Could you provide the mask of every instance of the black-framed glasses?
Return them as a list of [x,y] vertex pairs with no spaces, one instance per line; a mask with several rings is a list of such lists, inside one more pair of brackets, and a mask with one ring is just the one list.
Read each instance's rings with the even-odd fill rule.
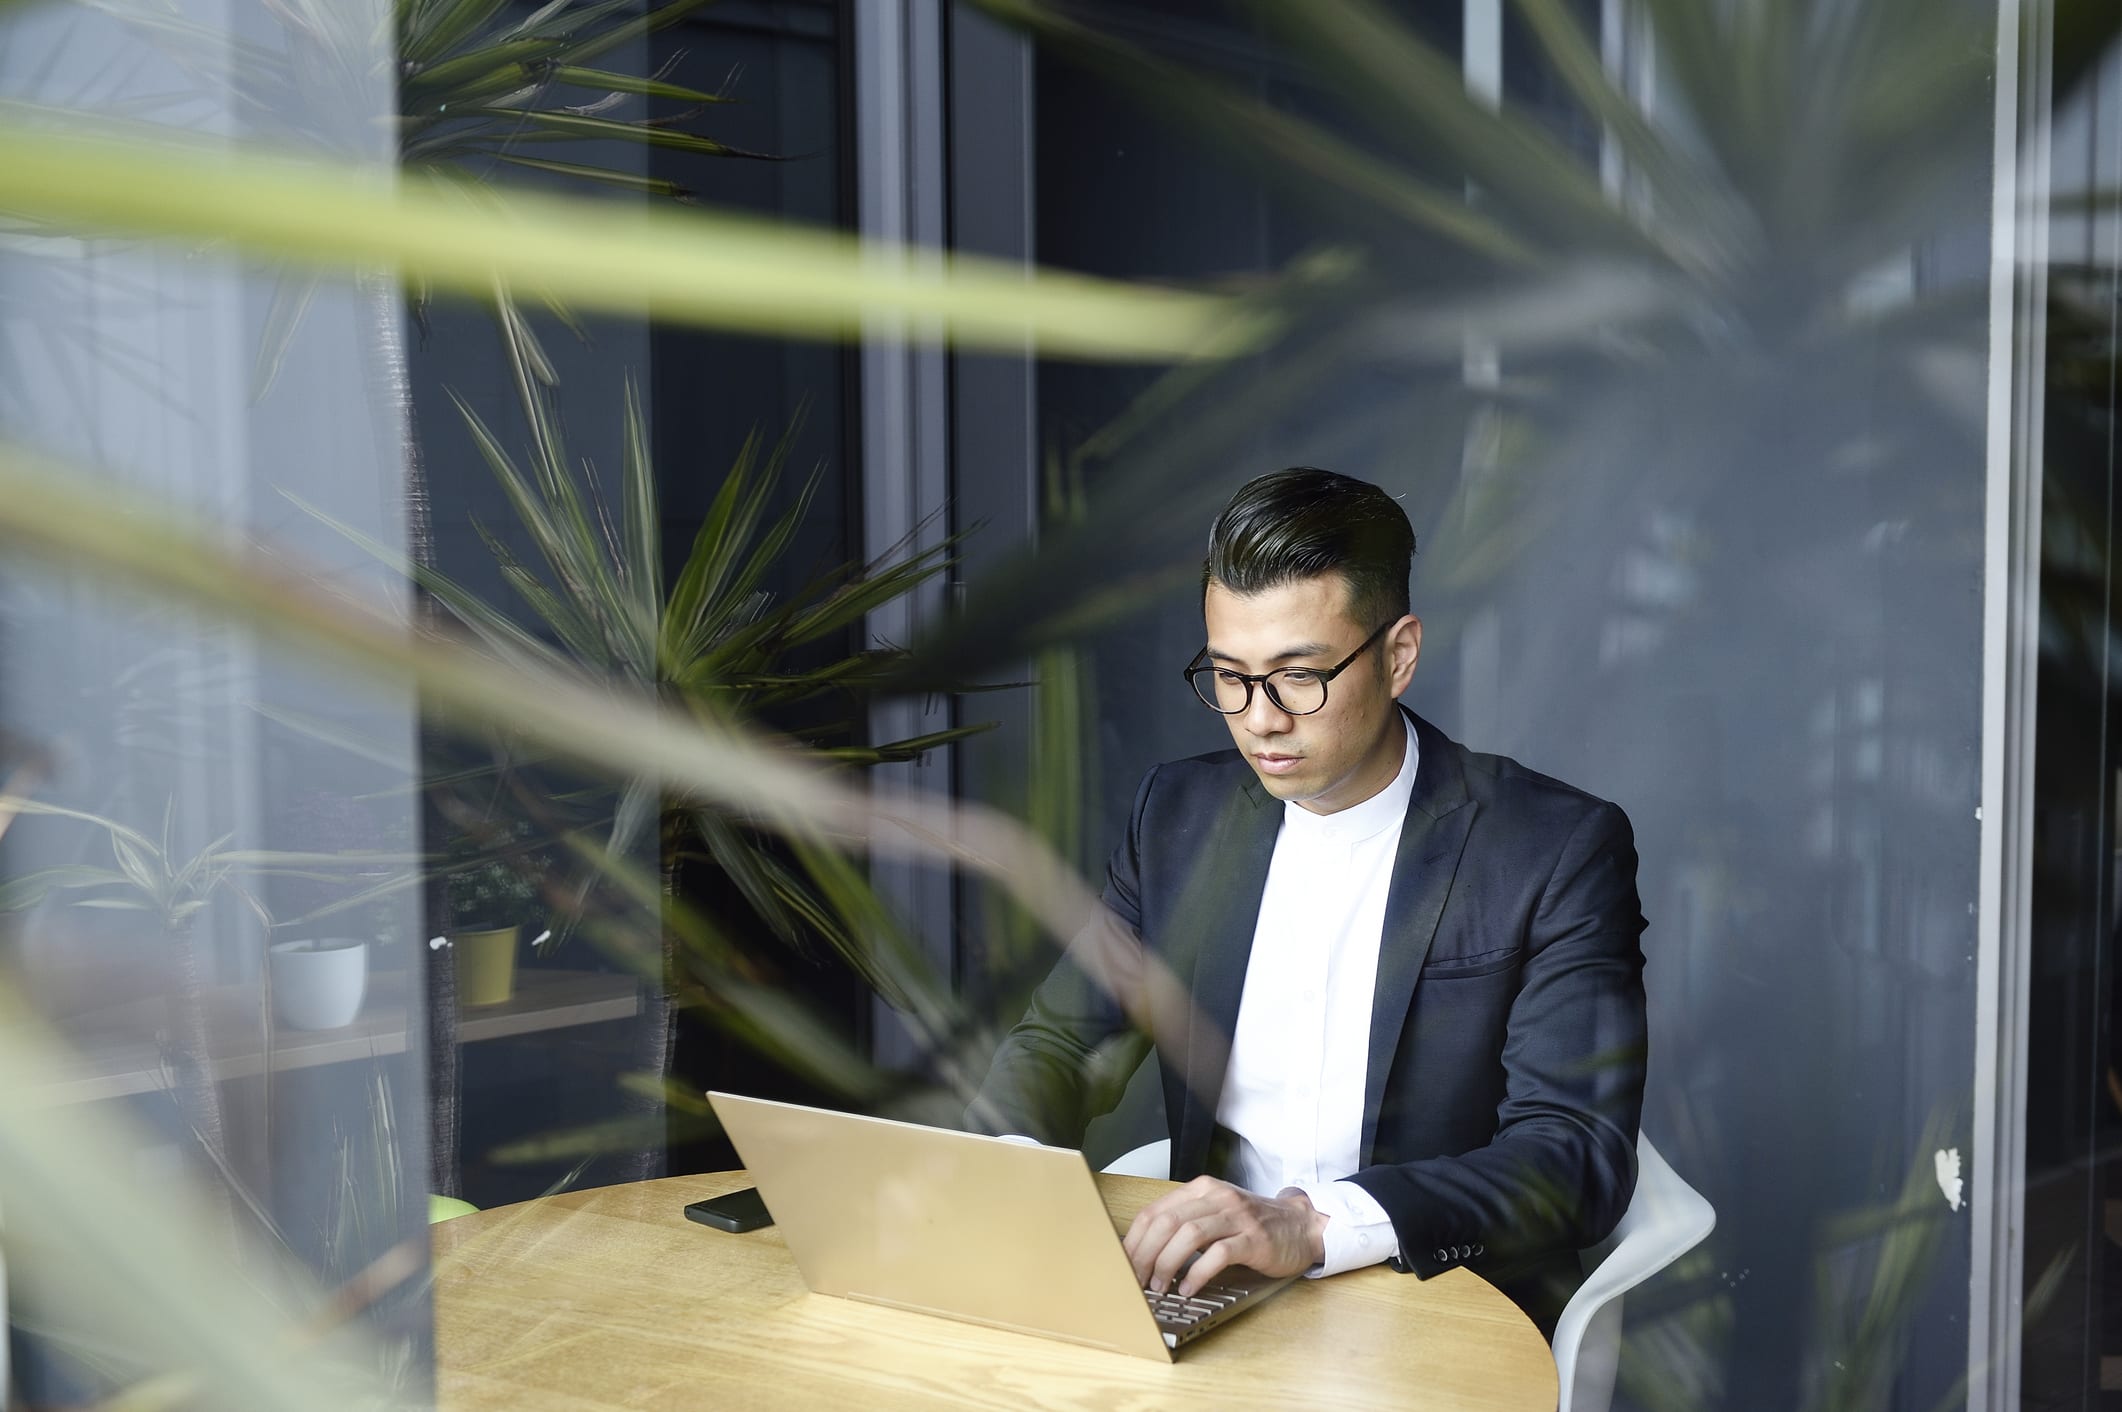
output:
[[1328,668],[1286,667],[1258,675],[1241,673],[1203,661],[1208,649],[1204,646],[1183,674],[1198,696],[1211,709],[1226,715],[1241,714],[1249,708],[1255,684],[1264,688],[1272,704],[1289,715],[1309,715],[1326,705],[1328,684],[1397,622],[1397,618],[1381,625],[1340,662]]

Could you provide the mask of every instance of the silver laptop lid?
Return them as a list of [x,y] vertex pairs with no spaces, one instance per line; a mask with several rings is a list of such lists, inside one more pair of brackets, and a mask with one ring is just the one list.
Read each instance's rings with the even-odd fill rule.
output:
[[708,1098],[760,1191],[811,1290],[1081,1343],[1162,1361],[1170,1356],[1081,1152],[718,1093]]

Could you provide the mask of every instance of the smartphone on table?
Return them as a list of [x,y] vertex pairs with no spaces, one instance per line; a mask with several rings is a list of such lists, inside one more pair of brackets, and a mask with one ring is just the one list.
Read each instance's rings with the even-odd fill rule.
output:
[[769,1226],[775,1223],[756,1187],[752,1187],[692,1203],[683,1208],[688,1218],[727,1232],[743,1233]]

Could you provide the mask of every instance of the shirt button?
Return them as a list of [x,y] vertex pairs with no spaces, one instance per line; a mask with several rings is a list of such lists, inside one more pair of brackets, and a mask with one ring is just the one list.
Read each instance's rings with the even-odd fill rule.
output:
[[1358,1236],[1358,1245],[1360,1249],[1367,1250],[1371,1247],[1372,1241],[1372,1236],[1366,1232]]

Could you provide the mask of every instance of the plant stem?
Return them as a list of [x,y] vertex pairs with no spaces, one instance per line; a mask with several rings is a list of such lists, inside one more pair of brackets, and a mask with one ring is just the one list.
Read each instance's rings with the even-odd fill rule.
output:
[[[225,1170],[227,1151],[221,1099],[211,1064],[210,1031],[205,983],[194,926],[183,924],[169,931],[175,957],[174,982],[167,997],[173,1090],[180,1114],[205,1151],[212,1170]],[[231,1216],[226,1193],[217,1182],[212,1185],[211,1207],[218,1221],[227,1222]]]

